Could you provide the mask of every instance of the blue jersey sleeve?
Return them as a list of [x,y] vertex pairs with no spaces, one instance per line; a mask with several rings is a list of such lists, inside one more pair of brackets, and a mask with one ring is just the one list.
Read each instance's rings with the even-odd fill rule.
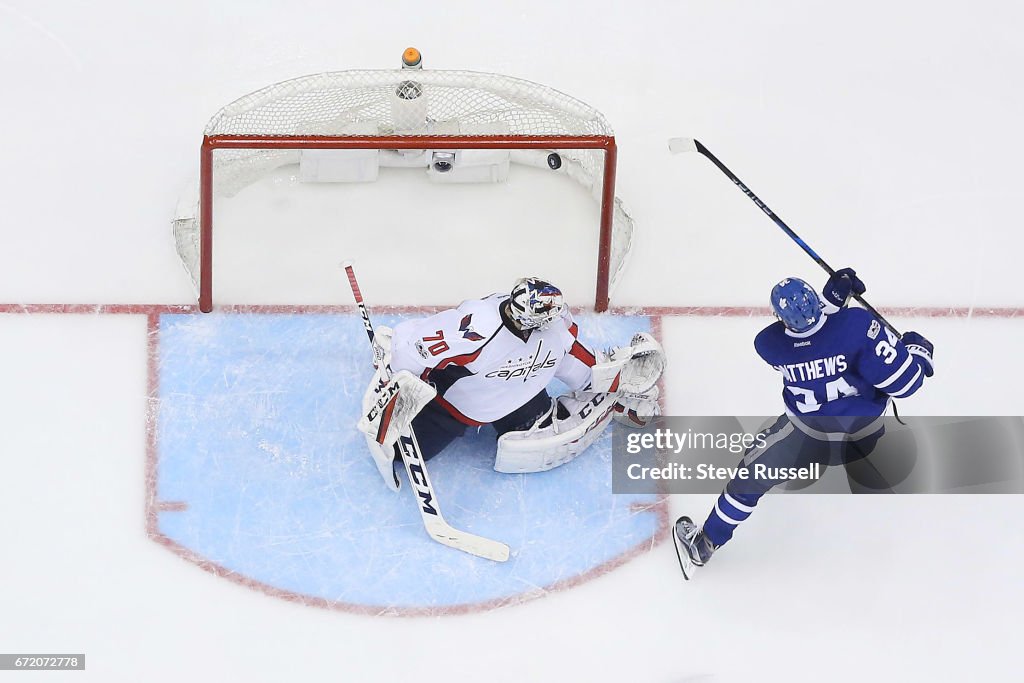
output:
[[858,356],[857,369],[860,375],[882,392],[894,398],[904,398],[913,394],[922,386],[925,375],[923,365],[917,357],[910,353],[898,336],[879,322],[875,317],[862,309],[852,309],[851,312],[857,311],[852,328],[852,333],[860,339],[862,347]]

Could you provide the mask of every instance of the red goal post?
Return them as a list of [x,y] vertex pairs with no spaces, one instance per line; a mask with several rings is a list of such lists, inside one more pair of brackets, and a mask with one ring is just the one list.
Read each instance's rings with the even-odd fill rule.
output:
[[209,312],[213,307],[214,200],[219,196],[230,196],[275,168],[300,161],[300,154],[312,150],[379,150],[378,156],[400,159],[399,166],[426,159],[429,176],[431,155],[440,151],[487,150],[510,155],[512,163],[549,167],[587,187],[600,205],[594,310],[606,311],[614,284],[624,268],[632,240],[634,223],[614,193],[617,150],[614,135],[601,114],[583,103],[550,88],[519,79],[475,72],[396,69],[384,71],[349,71],[315,75],[275,84],[246,96],[222,109],[208,124],[202,143],[198,198],[180,203],[173,227],[179,254],[198,291],[200,311]]

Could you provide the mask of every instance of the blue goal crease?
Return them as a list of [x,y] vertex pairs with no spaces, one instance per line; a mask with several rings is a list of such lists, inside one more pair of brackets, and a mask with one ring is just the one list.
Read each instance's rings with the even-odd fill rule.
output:
[[[160,532],[212,562],[247,577],[282,590],[332,601],[379,606],[441,607],[502,600],[579,575],[621,556],[658,533],[658,515],[633,510],[632,503],[652,504],[656,497],[611,495],[611,431],[574,462],[546,473],[510,475],[494,472],[495,433],[488,426],[471,432],[430,461],[430,472],[446,519],[459,528],[507,542],[514,551],[510,562],[495,563],[454,551],[428,539],[407,487],[397,494],[385,488],[356,428],[362,394],[372,374],[370,352],[360,317],[354,314],[283,315],[279,314],[162,314],[159,327],[158,499],[185,502],[185,510],[160,513]],[[579,315],[581,336],[597,348],[626,344],[636,331],[651,329],[645,316]],[[407,316],[390,315],[375,321],[392,326]]]

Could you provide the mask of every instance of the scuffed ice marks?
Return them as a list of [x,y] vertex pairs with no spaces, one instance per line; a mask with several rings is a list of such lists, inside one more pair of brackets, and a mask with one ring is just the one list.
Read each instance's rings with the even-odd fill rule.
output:
[[271,464],[283,466],[291,477],[305,477],[311,474],[316,475],[322,470],[319,466],[311,465],[311,459],[308,455],[285,452],[280,445],[274,444],[262,439],[258,444],[258,449],[268,454]]
[[[212,314],[162,316],[159,335],[158,498],[186,502],[186,509],[160,515],[160,532],[231,572],[316,604],[357,603],[385,613],[484,604],[498,607],[545,594],[643,547],[658,533],[658,514],[636,512],[610,490],[610,434],[572,464],[533,476],[494,473],[495,434],[489,427],[470,431],[429,464],[447,518],[464,529],[508,542],[514,557],[503,565],[455,552],[428,539],[407,490],[397,494],[385,489],[356,428],[362,393],[373,371],[362,324],[356,315],[278,315]],[[599,346],[627,343],[634,331],[646,327],[646,319],[581,315],[580,326]],[[380,316],[379,324],[395,325],[396,316]]]

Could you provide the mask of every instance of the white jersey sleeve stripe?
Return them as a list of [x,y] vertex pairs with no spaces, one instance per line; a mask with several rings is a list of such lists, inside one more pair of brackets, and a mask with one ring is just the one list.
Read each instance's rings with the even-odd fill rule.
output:
[[881,383],[874,385],[879,389],[883,390],[902,376],[913,363],[913,357],[909,353],[907,358],[900,368]]
[[752,513],[755,509],[753,507],[745,505],[739,502],[734,498],[730,496],[728,492],[723,492],[722,496],[723,495],[728,503],[734,507],[742,512],[748,513]]
[[918,365],[917,371],[908,383],[905,385],[898,391],[890,393],[890,396],[894,398],[898,398],[910,392],[915,386],[922,375],[922,368]]
[[731,525],[736,525],[740,524],[742,520],[737,520],[733,519],[723,512],[719,506],[718,501],[716,501],[714,509],[717,515],[725,522]]

